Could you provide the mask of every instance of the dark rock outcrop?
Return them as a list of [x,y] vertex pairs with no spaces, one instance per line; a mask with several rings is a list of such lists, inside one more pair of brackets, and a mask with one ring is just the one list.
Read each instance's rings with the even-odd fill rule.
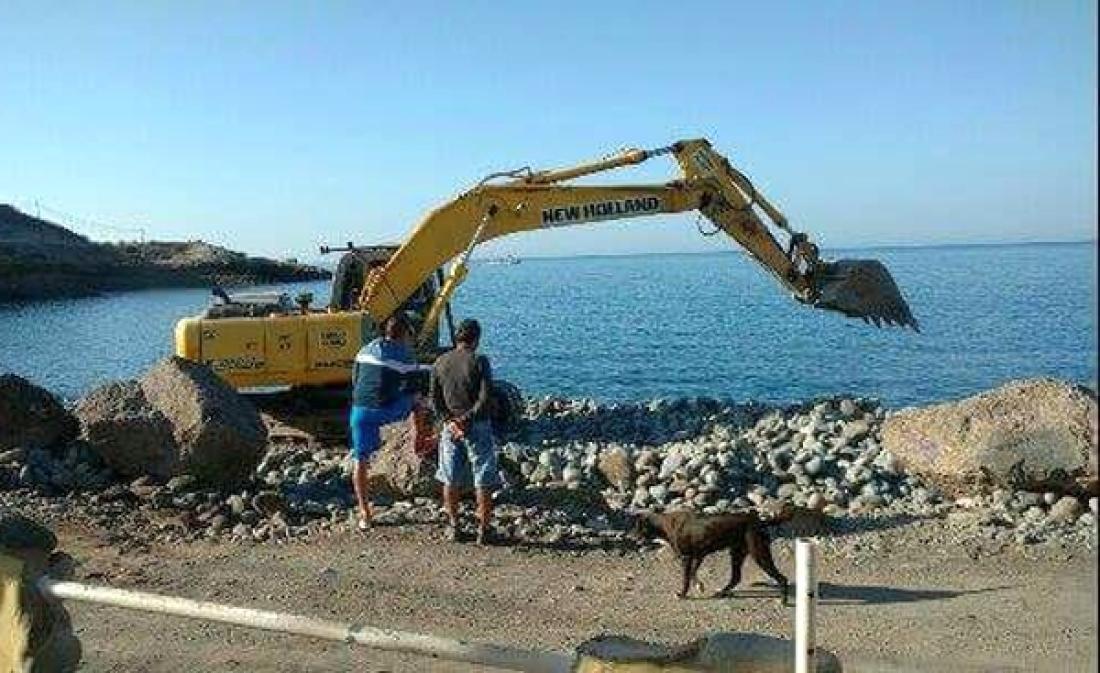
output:
[[76,421],[53,394],[14,374],[0,374],[0,452],[21,448],[25,450],[44,449],[58,446],[74,438],[77,430]]
[[239,285],[304,281],[329,278],[329,272],[312,266],[248,256],[200,241],[176,242],[134,242],[115,244],[93,242],[58,225],[23,213],[8,205],[0,204],[0,301],[31,300],[53,297],[86,295],[104,291],[170,286]]

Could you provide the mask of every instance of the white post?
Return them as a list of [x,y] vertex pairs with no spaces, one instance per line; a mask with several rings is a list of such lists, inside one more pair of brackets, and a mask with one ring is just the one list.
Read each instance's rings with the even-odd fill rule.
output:
[[428,657],[479,664],[495,668],[534,673],[566,673],[572,669],[573,656],[558,652],[544,652],[443,638],[433,636],[348,624],[285,613],[237,607],[170,596],[42,578],[37,584],[44,593],[62,599],[76,600],[137,610],[220,622],[253,628],[302,635],[341,642],[354,643],[377,649],[417,654]]
[[795,544],[796,584],[795,629],[795,673],[817,673],[814,620],[817,597],[816,560],[816,542],[800,537]]

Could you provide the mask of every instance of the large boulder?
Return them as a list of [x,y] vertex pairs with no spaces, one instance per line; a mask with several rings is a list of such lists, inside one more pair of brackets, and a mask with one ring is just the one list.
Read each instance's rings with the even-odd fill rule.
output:
[[625,491],[632,486],[634,477],[634,465],[625,449],[621,447],[616,447],[601,454],[597,463],[597,469],[607,482],[621,491]]
[[440,487],[434,478],[437,464],[435,454],[418,454],[415,448],[412,428],[409,422],[403,421],[383,427],[382,433],[382,443],[377,453],[372,457],[368,477],[368,489],[372,495],[379,495],[400,499],[421,496],[430,497],[435,495]]
[[238,482],[250,476],[266,450],[267,431],[256,408],[227,384],[208,367],[180,358],[173,357],[158,364],[141,379],[141,386],[150,403],[171,420],[174,437],[180,448],[181,471],[190,473],[206,482]]
[[1049,379],[1021,380],[957,402],[904,410],[889,417],[882,427],[883,446],[898,458],[904,468],[927,479],[952,496],[992,487],[1094,494],[1097,488],[1097,394],[1080,386]]
[[178,454],[171,422],[163,413],[152,406],[138,381],[129,380],[110,383],[92,391],[77,404],[75,413],[80,423],[82,437],[107,464],[122,475],[130,477],[148,475],[164,480],[174,475]]
[[162,481],[187,472],[208,485],[227,486],[247,479],[261,459],[266,446],[266,429],[256,409],[207,367],[181,358],[172,357],[158,364],[138,380],[113,383],[95,390],[77,404],[75,413],[80,422],[82,436],[109,466],[121,474],[132,477],[149,475]]
[[0,378],[0,452],[16,448],[33,449],[45,449],[63,444],[76,437],[77,425],[73,417],[53,394],[14,374],[2,374]]

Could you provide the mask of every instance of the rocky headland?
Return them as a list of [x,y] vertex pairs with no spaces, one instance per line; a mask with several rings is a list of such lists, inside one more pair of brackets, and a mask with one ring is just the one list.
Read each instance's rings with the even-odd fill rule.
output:
[[59,225],[24,213],[9,205],[0,204],[0,302],[34,300],[95,294],[99,292],[177,286],[241,285],[305,281],[329,278],[331,273],[318,267],[251,256],[200,241],[103,243],[92,241]]

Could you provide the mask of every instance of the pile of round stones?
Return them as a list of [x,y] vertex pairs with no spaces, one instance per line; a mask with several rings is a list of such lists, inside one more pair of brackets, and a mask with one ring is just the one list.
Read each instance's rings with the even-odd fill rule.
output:
[[1081,546],[1092,549],[1096,546],[1098,499],[1093,496],[1086,501],[1070,496],[1062,496],[1052,492],[1043,493],[997,489],[991,494],[960,498],[955,501],[956,509],[948,515],[949,523],[960,523],[978,527],[984,537],[991,541],[1013,542],[1028,545],[1044,542],[1058,541],[1070,546]]
[[128,482],[104,467],[93,453],[79,454],[80,444],[74,443],[64,457],[56,458],[41,450],[18,456],[19,464],[12,466],[13,476],[0,485],[0,505],[51,522],[76,518],[108,531],[108,537],[137,544],[229,537],[259,541],[284,539],[305,534],[345,519],[352,502],[343,453],[336,454],[290,445],[272,444],[247,487],[231,492],[204,487],[191,475],[180,475],[161,484],[146,476]]
[[[622,546],[628,513],[688,509],[708,513],[767,508],[784,501],[828,514],[838,531],[867,518],[899,516],[922,518],[939,517],[968,536],[1007,543],[1030,544],[1052,541],[1095,548],[1097,501],[1039,493],[1003,491],[952,500],[899,467],[897,460],[880,445],[880,427],[887,413],[873,400],[842,398],[781,407],[703,399],[656,400],[648,403],[600,404],[589,400],[529,399],[524,421],[513,435],[500,440],[505,489],[498,494],[493,523],[500,537],[514,542],[569,546]],[[142,542],[211,539],[255,542],[291,540],[350,528],[355,513],[346,451],[338,447],[320,449],[305,442],[272,443],[248,486],[232,493],[204,488],[186,474],[159,485],[146,478],[122,483],[77,444],[65,455],[0,456],[0,504],[52,521],[79,514],[122,540]],[[445,520],[436,499],[412,497],[394,502],[377,499],[377,522],[397,526]]]
[[63,451],[56,453],[43,449],[32,449],[16,448],[0,452],[0,491],[6,488],[31,487],[54,493],[63,493],[74,490],[96,490],[104,488],[115,481],[116,477],[110,469],[106,467],[90,447],[78,441],[73,441],[64,447]]
[[840,398],[784,407],[734,404],[705,399],[650,402],[646,404],[600,405],[590,401],[547,398],[528,404],[528,433],[505,444],[502,453],[517,465],[522,485],[598,490],[612,511],[667,511],[687,509],[710,513],[769,507],[783,501],[834,516],[836,528],[844,530],[846,514],[861,517],[907,516],[920,518],[941,517],[958,510],[982,512],[967,530],[974,536],[999,537],[1026,544],[1055,540],[1096,547],[1096,501],[1040,493],[1002,491],[954,500],[944,497],[935,487],[902,470],[896,458],[880,445],[880,430],[887,412],[875,401],[858,398]]
[[[684,401],[666,407],[658,402],[644,408],[650,412],[641,427],[594,418],[593,407],[581,402],[570,406],[548,405],[550,412],[537,415],[533,424],[540,429],[556,426],[559,431],[536,433],[534,440],[505,444],[504,454],[516,461],[528,483],[543,485],[556,482],[571,488],[600,487],[612,508],[663,510],[689,508],[708,513],[745,509],[780,500],[834,514],[874,510],[903,502],[928,511],[940,499],[936,491],[900,471],[896,460],[878,444],[878,430],[885,413],[879,406],[863,400],[843,399],[781,409],[723,404],[712,400]],[[609,417],[637,417],[637,407],[602,408]],[[591,425],[622,428],[623,432],[589,431]],[[601,436],[601,441],[559,438]]]

